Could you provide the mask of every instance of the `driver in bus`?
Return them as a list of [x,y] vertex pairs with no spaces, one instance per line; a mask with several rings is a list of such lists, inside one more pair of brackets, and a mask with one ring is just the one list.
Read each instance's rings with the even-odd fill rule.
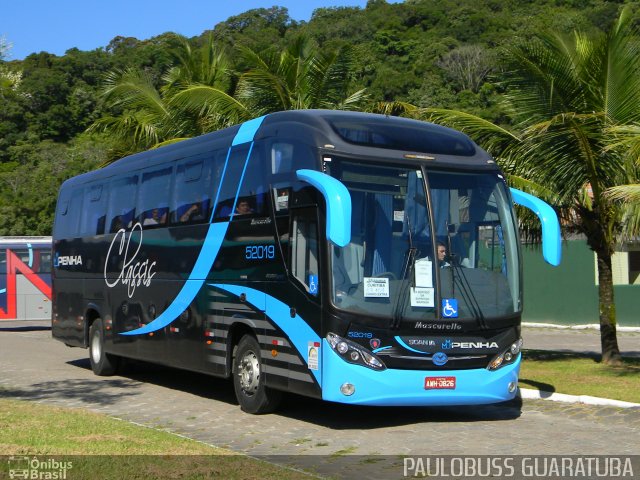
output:
[[437,252],[438,264],[440,268],[450,267],[451,266],[449,262],[447,260],[447,250],[445,244],[442,242],[437,242]]

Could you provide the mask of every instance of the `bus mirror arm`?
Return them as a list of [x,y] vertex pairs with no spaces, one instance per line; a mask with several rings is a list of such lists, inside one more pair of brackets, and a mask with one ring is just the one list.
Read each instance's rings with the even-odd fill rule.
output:
[[521,205],[533,211],[538,217],[542,226],[542,236],[543,256],[546,262],[554,266],[559,266],[561,259],[561,235],[559,222],[556,214],[552,207],[542,200],[532,195],[511,187],[510,190],[514,203]]
[[296,170],[297,179],[306,182],[318,189],[324,195],[327,210],[326,215],[326,233],[327,239],[339,247],[343,247],[350,243],[351,239],[351,218],[352,206],[350,193],[342,182],[322,172],[306,169]]

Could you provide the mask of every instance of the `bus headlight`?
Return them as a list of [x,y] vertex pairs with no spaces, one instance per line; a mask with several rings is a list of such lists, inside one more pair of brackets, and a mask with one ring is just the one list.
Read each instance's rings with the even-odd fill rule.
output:
[[506,350],[496,355],[489,363],[487,367],[488,370],[495,370],[501,367],[506,365],[511,364],[516,361],[520,353],[522,348],[523,342],[522,337],[515,342]]
[[386,369],[385,365],[374,355],[365,348],[358,344],[349,340],[343,338],[331,332],[327,334],[326,338],[329,344],[336,353],[344,360],[349,363],[364,366],[376,370],[382,370]]

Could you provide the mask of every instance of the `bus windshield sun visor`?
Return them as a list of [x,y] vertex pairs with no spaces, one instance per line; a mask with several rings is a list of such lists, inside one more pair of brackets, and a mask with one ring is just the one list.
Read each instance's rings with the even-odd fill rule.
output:
[[542,236],[543,256],[546,262],[554,266],[559,266],[561,259],[561,238],[560,227],[557,216],[552,207],[542,200],[532,195],[514,188],[510,188],[511,195],[515,203],[523,206],[533,211],[538,217],[542,226]]
[[321,172],[306,169],[296,170],[297,178],[310,184],[319,190],[325,198],[327,209],[326,215],[327,219],[326,231],[327,239],[339,247],[343,247],[349,244],[351,240],[351,215],[352,211],[351,196],[345,185],[338,180],[328,175]]

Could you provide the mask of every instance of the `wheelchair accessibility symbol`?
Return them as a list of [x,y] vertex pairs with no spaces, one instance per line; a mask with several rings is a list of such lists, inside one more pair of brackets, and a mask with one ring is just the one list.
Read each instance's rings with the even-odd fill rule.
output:
[[442,316],[446,318],[458,318],[458,301],[455,299],[442,299]]
[[308,279],[309,283],[309,292],[313,295],[317,295],[318,293],[318,276],[316,275],[309,275]]

